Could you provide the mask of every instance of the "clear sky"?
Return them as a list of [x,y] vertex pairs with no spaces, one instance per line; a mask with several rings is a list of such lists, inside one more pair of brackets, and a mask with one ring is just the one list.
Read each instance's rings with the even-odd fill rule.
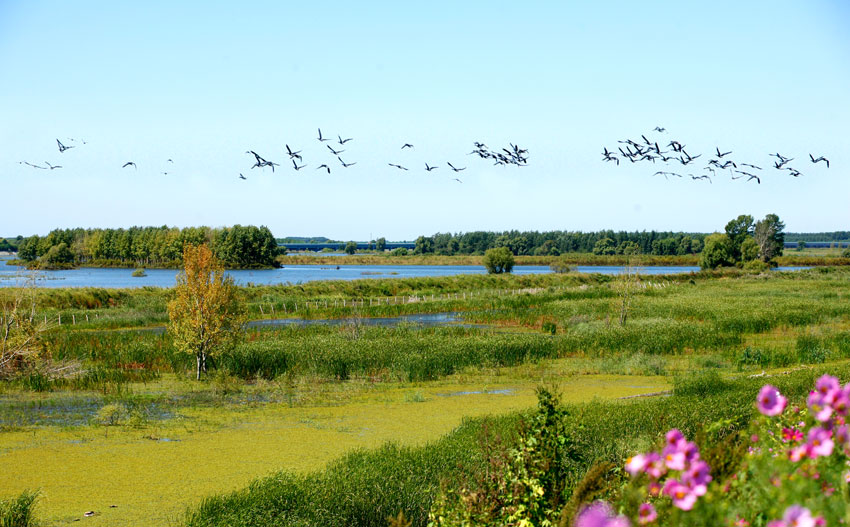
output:
[[[128,227],[134,225],[267,225],[275,235],[327,236],[337,239],[411,239],[420,234],[482,230],[652,230],[715,231],[736,215],[777,213],[791,232],[850,229],[850,3],[843,0],[668,2],[454,2],[212,2],[0,1],[0,236],[43,234],[55,227]],[[667,128],[662,140],[678,139],[705,162],[717,146],[736,160],[764,167],[761,185],[719,174],[712,182],[653,176],[654,171],[681,168],[601,161],[601,151],[628,137],[638,140],[657,126]],[[528,167],[500,167],[468,154],[477,140],[497,149],[512,142],[530,150]],[[326,136],[352,137],[341,158],[358,164],[345,169],[315,137],[318,126]],[[775,151],[794,158],[802,177],[770,169]],[[255,169],[248,148],[281,165],[275,171]],[[285,143],[301,151],[306,167],[296,173],[284,151]],[[808,153],[829,157],[832,168],[810,163]],[[22,163],[62,165],[61,170],[39,170]],[[75,147],[60,154],[55,139]],[[405,172],[386,166],[390,161],[410,168]],[[445,163],[468,168],[455,175]],[[315,169],[323,162],[331,166],[332,174]],[[679,171],[701,173],[696,163]],[[426,173],[424,162],[441,166]]]

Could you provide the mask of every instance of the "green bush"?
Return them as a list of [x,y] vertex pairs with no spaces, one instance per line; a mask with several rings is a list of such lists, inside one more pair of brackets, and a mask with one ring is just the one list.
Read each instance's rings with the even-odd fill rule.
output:
[[9,499],[0,500],[0,526],[5,527],[34,527],[36,524],[33,513],[33,509],[38,495],[38,491],[24,491],[18,497]]
[[505,246],[486,250],[483,260],[483,263],[489,274],[493,274],[510,273],[514,267],[515,261],[513,253]]

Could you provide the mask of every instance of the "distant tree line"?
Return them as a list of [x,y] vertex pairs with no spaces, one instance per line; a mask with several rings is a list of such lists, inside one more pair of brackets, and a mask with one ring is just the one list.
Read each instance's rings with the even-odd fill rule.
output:
[[18,246],[23,239],[22,235],[15,238],[0,238],[0,252],[15,252],[18,250]]
[[622,254],[680,255],[695,254],[701,252],[705,235],[697,233],[644,231],[638,232],[614,231],[610,230],[593,232],[567,231],[550,231],[546,232],[528,231],[521,232],[516,230],[500,232],[478,231],[466,233],[438,233],[428,237],[422,236],[416,239],[414,253],[419,254],[433,253],[442,255],[465,254],[484,254],[488,249],[506,247],[515,255],[557,255],[569,253]]
[[276,266],[275,259],[278,254],[277,244],[270,230],[264,226],[259,227],[236,225],[224,228],[192,227],[181,229],[174,227],[132,227],[128,229],[57,229],[42,237],[35,235],[22,240],[18,248],[18,258],[27,262],[35,262],[50,266],[71,266],[76,265],[177,267],[181,265],[184,246],[208,244],[215,256],[228,268],[256,268]]

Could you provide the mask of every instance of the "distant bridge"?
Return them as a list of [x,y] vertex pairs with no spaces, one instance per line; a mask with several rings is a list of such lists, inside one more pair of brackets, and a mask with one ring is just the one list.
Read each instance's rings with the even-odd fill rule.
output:
[[[310,251],[319,252],[325,249],[330,249],[336,251],[342,252],[348,242],[331,242],[327,243],[279,243],[278,246],[284,248],[288,251]],[[386,242],[385,247],[388,251],[398,248],[405,248],[413,251],[416,242],[403,242]],[[357,246],[357,250],[375,250],[375,244],[367,242],[355,242]]]
[[[837,242],[821,241],[811,241],[813,242],[805,241],[805,248],[829,248],[833,246],[834,243],[836,247],[845,248],[850,247],[850,242],[846,241]],[[796,249],[798,245],[798,242],[785,242],[784,245],[785,248]]]

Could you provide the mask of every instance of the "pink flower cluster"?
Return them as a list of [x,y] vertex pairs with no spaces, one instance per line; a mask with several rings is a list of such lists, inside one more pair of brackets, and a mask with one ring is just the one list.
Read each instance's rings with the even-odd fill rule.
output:
[[781,520],[774,520],[768,523],[768,527],[823,527],[826,523],[822,516],[813,517],[810,510],[804,507],[795,504],[786,509]]
[[[650,452],[646,454],[640,454],[628,459],[625,468],[634,478],[643,472],[650,477],[649,494],[657,496],[660,492],[670,497],[674,506],[682,510],[691,510],[699,497],[706,493],[708,483],[712,480],[707,463],[700,459],[699,450],[695,444],[686,440],[678,429],[672,429],[666,435],[666,445],[661,452]],[[662,484],[661,480],[673,471],[678,472],[678,478],[670,476]],[[646,514],[654,519],[655,514]]]
[[575,527],[629,527],[630,523],[627,517],[620,515],[616,515],[611,507],[608,503],[602,501],[598,501],[582,508],[577,517],[575,523]]
[[[823,425],[810,428],[803,443],[803,432],[796,428],[783,428],[782,435],[783,441],[796,444],[789,450],[788,455],[791,460],[797,462],[807,458],[814,459],[831,455],[836,445],[846,448],[850,445],[850,429],[845,422],[850,406],[850,383],[842,387],[836,377],[824,375],[816,381],[815,389],[808,395],[807,404],[812,416]],[[773,416],[781,414],[787,405],[787,401],[776,388],[766,384],[759,392],[757,403],[759,411],[764,415]]]

